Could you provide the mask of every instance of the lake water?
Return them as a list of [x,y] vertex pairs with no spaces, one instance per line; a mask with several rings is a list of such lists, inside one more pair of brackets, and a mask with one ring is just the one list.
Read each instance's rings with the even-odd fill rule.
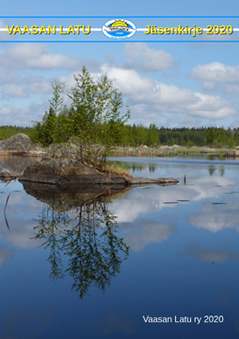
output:
[[[0,338],[6,339],[35,338],[96,338],[164,338],[190,339],[213,338],[222,339],[239,337],[239,181],[239,162],[234,160],[209,159],[205,157],[176,157],[172,158],[111,158],[112,161],[121,161],[134,175],[152,178],[171,177],[180,179],[177,185],[163,187],[156,185],[135,188],[110,198],[101,198],[95,201],[85,195],[86,203],[82,205],[82,196],[75,194],[51,194],[42,187],[29,187],[25,190],[20,182],[0,183],[1,213],[0,271],[1,301]],[[15,170],[22,164],[11,162],[0,158],[1,169]],[[186,174],[186,185],[182,180]]]

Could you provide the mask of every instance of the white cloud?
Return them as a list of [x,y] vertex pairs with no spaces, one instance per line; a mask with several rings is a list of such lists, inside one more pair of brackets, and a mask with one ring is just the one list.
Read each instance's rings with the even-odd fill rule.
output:
[[48,70],[55,69],[64,69],[68,70],[81,69],[84,64],[84,60],[80,57],[72,57],[65,55],[57,53],[54,54],[50,52],[49,46],[46,44],[18,44],[7,48],[5,51],[0,51],[0,71],[4,72],[8,69],[25,69],[23,68],[36,69]]
[[221,119],[237,113],[237,111],[232,103],[228,100],[223,99],[218,96],[209,95],[198,92],[194,92],[190,89],[181,89],[174,85],[168,85],[149,78],[144,78],[134,70],[127,70],[103,65],[102,68],[103,73],[108,73],[109,78],[113,80],[115,85],[127,98],[130,105],[137,105],[142,104],[146,105],[147,113],[148,114],[153,110],[158,112],[158,114],[163,112],[181,114],[186,114],[192,117],[198,116],[203,118],[207,118],[212,120]]
[[3,105],[0,109],[0,124],[3,125],[9,125],[28,126],[32,124],[32,121],[39,121],[39,116],[43,116],[49,105],[44,103],[42,104],[31,104],[27,107],[23,108],[20,108],[15,105]]
[[146,43],[139,43],[135,44],[125,44],[123,51],[127,55],[127,60],[125,64],[123,64],[123,68],[127,68],[145,72],[153,72],[168,69],[175,67],[176,63],[173,57],[168,53],[163,50],[160,50],[148,47]]
[[27,86],[26,91],[29,92],[37,94],[41,93],[42,94],[48,94],[52,93],[52,87],[50,81],[40,81],[38,82],[32,83],[31,85]]
[[[195,121],[199,124],[206,119],[213,121],[218,120],[222,123],[221,119],[238,114],[237,110],[231,101],[224,99],[219,96],[205,94],[197,91],[193,91],[189,88],[181,88],[173,84],[166,84],[149,77],[143,76],[138,72],[158,71],[175,67],[176,63],[172,56],[163,50],[159,50],[140,44],[126,44],[122,51],[126,56],[126,62],[115,66],[105,64],[101,65],[98,61],[92,59],[87,61],[93,68],[92,77],[97,78],[107,72],[109,78],[113,80],[114,86],[122,92],[125,102],[131,107],[132,117],[136,123],[161,123],[163,118],[170,124],[181,124],[194,125]],[[57,69],[79,71],[84,63],[84,59],[78,56],[72,57],[58,53],[52,53],[47,44],[17,44],[0,51],[0,71],[6,72],[6,76],[0,77],[0,85],[2,85],[2,99],[8,100],[24,98],[31,98],[34,102],[39,102],[39,94],[41,94],[42,106],[46,107],[40,114],[42,115],[47,108],[45,103],[51,94],[51,79],[47,71]],[[202,76],[206,90],[214,90],[216,76],[203,79],[203,70],[207,65],[199,65],[192,70],[192,77]],[[29,120],[25,125],[29,125],[32,118],[32,107],[18,108],[11,101],[11,109],[16,117],[24,115],[24,119],[20,119],[23,126],[23,121]],[[212,72],[217,72],[218,67],[224,75],[228,70],[226,67],[231,67],[235,74],[235,69],[230,66],[226,66],[220,63],[213,63]],[[68,83],[68,89],[74,85],[73,73],[58,78]],[[27,75],[28,71],[32,73],[32,70],[46,70],[47,79],[41,76]],[[4,106],[0,108],[0,119],[9,108],[4,101]],[[4,124],[12,123],[14,117],[10,117]],[[238,88],[234,87],[227,90],[237,92]],[[211,73],[206,67],[205,74]],[[22,71],[27,71],[24,75]],[[233,83],[228,85],[237,85]]]
[[17,97],[22,98],[29,97],[29,94],[24,87],[19,86],[14,84],[10,84],[5,86],[4,87],[2,90],[2,94],[5,95],[12,97]]
[[190,78],[202,80],[206,82],[221,82],[238,84],[239,82],[239,65],[237,66],[229,66],[219,62],[213,62],[208,64],[202,65],[201,64],[193,68],[190,74]]

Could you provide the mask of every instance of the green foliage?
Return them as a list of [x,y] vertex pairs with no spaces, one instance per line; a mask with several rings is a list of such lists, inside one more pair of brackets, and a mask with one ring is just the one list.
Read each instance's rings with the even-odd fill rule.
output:
[[193,128],[165,128],[163,127],[159,128],[153,124],[148,128],[144,126],[134,124],[133,126],[125,125],[123,128],[122,137],[120,145],[125,146],[134,146],[134,147],[142,145],[153,146],[162,144],[163,145],[172,145],[176,144],[183,146],[192,147],[193,145],[202,146],[209,145],[213,147],[224,147],[227,145],[230,147],[234,147],[239,144],[239,129],[234,128],[232,131],[230,128],[226,130],[222,127],[217,128],[215,127],[205,128],[207,127]]
[[207,144],[212,145],[216,138],[216,136],[215,129],[213,128],[209,128],[207,136]]
[[192,141],[190,140],[188,141],[186,146],[189,148],[193,147],[194,145]]
[[85,67],[83,67],[82,73],[74,76],[75,81],[75,85],[67,95],[71,100],[70,107],[63,106],[63,95],[66,84],[56,81],[52,84],[53,90],[53,97],[50,101],[50,108],[49,113],[46,112],[41,122],[36,122],[35,127],[40,142],[47,146],[53,143],[66,142],[70,137],[74,137],[79,146],[79,160],[94,163],[97,161],[103,162],[112,149],[113,145],[121,142],[123,126],[130,116],[130,111],[126,107],[126,113],[121,116],[121,109],[123,109],[123,102],[121,93],[113,87],[113,83],[108,79],[106,75],[95,81]]
[[63,108],[63,104],[64,98],[63,96],[65,87],[66,87],[66,83],[65,82],[61,82],[57,80],[54,80],[52,83],[53,93],[53,97],[50,101],[49,99],[50,107],[54,112],[57,115],[61,112]]
[[37,122],[35,126],[35,129],[38,136],[39,141],[45,146],[47,146],[54,142],[55,129],[56,123],[56,116],[55,112],[52,107],[50,107],[49,112],[50,113],[46,112],[45,113],[42,119],[42,122]]
[[8,138],[19,133],[23,133],[27,135],[31,138],[33,142],[38,142],[38,139],[37,134],[34,128],[28,127],[15,126],[9,125],[11,126],[2,125],[4,126],[0,126],[0,140],[3,140]]

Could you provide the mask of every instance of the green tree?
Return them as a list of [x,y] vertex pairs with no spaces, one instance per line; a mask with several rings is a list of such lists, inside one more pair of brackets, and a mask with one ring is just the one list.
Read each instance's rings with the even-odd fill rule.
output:
[[54,80],[52,83],[53,92],[53,96],[52,99],[49,100],[50,105],[50,109],[51,107],[57,116],[62,110],[63,108],[64,95],[64,91],[66,87],[67,86],[65,82],[61,82],[58,80]]
[[207,144],[212,145],[212,144],[214,141],[216,137],[215,129],[213,128],[209,128],[207,136]]
[[38,136],[38,140],[45,146],[49,146],[54,140],[55,131],[56,121],[56,115],[51,106],[48,113],[46,111],[42,119],[42,122],[36,122],[35,125],[35,129]]
[[220,147],[225,146],[226,142],[226,133],[223,127],[219,129],[217,139],[218,143]]
[[95,163],[97,159],[103,161],[110,153],[114,144],[119,143],[121,139],[122,128],[124,124],[130,117],[130,112],[128,108],[123,116],[120,114],[123,107],[122,95],[113,87],[113,83],[108,79],[106,75],[102,76],[98,81],[94,81],[92,77],[85,67],[82,68],[82,74],[78,74],[78,76],[74,76],[76,83],[70,94],[68,95],[72,102],[69,114],[72,126],[70,133],[78,139],[80,148],[80,157],[81,161],[91,162]]
[[75,141],[79,147],[79,161],[95,164],[104,162],[107,156],[109,156],[114,145],[121,143],[122,139],[123,126],[130,117],[130,111],[126,105],[125,114],[121,115],[121,111],[124,107],[122,96],[120,92],[113,87],[113,83],[108,79],[106,75],[95,81],[85,67],[83,67],[82,73],[74,76],[75,81],[75,85],[67,95],[71,100],[70,108],[63,105],[63,93],[67,84],[57,81],[52,82],[53,92],[53,97],[50,101],[50,108],[49,113],[46,112],[41,122],[37,122],[35,125],[38,135],[39,140],[45,145],[49,145],[54,142],[66,142],[70,137],[74,137]]
[[50,106],[49,112],[45,112],[45,114],[42,119],[42,122],[35,122],[35,128],[38,134],[38,138],[44,146],[48,146],[52,143],[58,142],[62,134],[62,129],[59,124],[58,117],[61,112],[62,112],[63,108],[63,102],[64,98],[63,96],[64,90],[66,86],[66,83],[57,80],[52,81],[53,94],[53,98],[49,100]]

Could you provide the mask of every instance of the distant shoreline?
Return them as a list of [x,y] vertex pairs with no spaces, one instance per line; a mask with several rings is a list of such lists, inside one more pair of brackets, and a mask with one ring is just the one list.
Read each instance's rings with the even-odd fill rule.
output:
[[236,149],[232,150],[228,148],[214,148],[194,146],[189,148],[175,145],[176,146],[165,146],[149,147],[145,146],[135,147],[125,147],[119,146],[114,149],[111,156],[118,157],[129,156],[144,157],[162,157],[167,156],[188,155],[197,154],[213,156],[222,156],[228,152],[239,151]]

